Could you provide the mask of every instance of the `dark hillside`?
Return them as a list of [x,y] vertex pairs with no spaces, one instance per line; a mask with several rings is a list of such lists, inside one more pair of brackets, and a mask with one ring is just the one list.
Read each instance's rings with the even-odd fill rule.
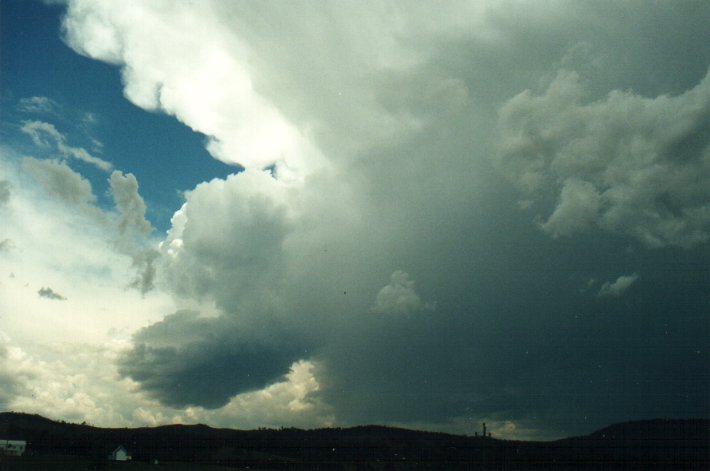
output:
[[264,429],[247,431],[213,428],[203,425],[174,425],[150,428],[109,429],[51,421],[40,416],[4,412],[0,416],[0,438],[23,439],[29,442],[27,460],[45,457],[71,457],[106,467],[106,456],[118,445],[124,445],[133,456],[133,467],[156,460],[174,462],[256,469],[412,469],[523,470],[546,469],[624,470],[639,469],[674,470],[710,470],[710,420],[659,420],[616,424],[588,435],[551,442],[520,442],[375,426],[305,430],[289,428],[280,430]]

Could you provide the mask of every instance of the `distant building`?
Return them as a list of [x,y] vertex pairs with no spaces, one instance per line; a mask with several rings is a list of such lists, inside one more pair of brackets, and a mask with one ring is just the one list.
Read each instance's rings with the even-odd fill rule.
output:
[[21,456],[23,455],[26,449],[27,442],[24,440],[10,440],[0,439],[0,454],[8,455]]
[[126,449],[126,448],[121,445],[114,449],[108,457],[109,460],[114,461],[126,461],[131,460],[131,456]]

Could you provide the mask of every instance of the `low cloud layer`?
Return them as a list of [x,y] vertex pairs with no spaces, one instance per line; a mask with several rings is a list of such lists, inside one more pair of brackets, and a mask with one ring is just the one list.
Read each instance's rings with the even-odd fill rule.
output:
[[245,336],[236,320],[225,317],[217,319],[201,318],[194,312],[182,311],[170,315],[160,322],[138,332],[134,338],[135,345],[131,351],[122,357],[119,363],[119,372],[140,383],[142,389],[165,404],[175,407],[197,405],[212,409],[225,406],[233,395],[261,389],[284,379],[292,364],[298,360],[303,348],[288,337],[288,333],[277,334],[278,325],[273,327],[260,338],[250,330]]

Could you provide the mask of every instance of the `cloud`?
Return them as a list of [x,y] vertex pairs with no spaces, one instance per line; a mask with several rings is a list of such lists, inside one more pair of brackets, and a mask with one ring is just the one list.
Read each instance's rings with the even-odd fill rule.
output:
[[206,317],[192,311],[181,311],[136,334],[133,349],[120,360],[120,372],[140,383],[143,390],[167,405],[184,407],[189,405],[215,408],[224,406],[235,395],[263,388],[281,379],[309,347],[311,342],[286,328],[292,322],[283,317],[279,288],[283,274],[282,255],[284,240],[290,230],[290,207],[285,187],[267,172],[247,170],[239,174],[199,185],[186,195],[186,204],[173,218],[173,226],[162,246],[162,257],[157,261],[159,278],[175,296],[189,305],[193,299],[201,302],[196,306],[202,310],[214,303],[218,313]]
[[552,235],[572,235],[593,226],[612,233],[630,236],[650,247],[677,246],[688,248],[702,243],[710,239],[710,191],[705,183],[710,177],[710,116],[707,111],[710,106],[710,73],[694,87],[677,96],[661,95],[654,98],[643,97],[630,91],[613,90],[600,100],[590,101],[586,96],[585,87],[578,74],[561,70],[543,94],[537,95],[528,90],[515,96],[501,107],[499,115],[500,147],[499,164],[515,183],[532,195],[542,199],[546,193],[558,194],[558,202],[541,228]]
[[40,297],[52,300],[66,300],[66,298],[48,287],[43,287],[37,292]]
[[159,254],[154,248],[145,245],[145,237],[153,231],[153,227],[145,217],[146,207],[145,203],[138,191],[138,182],[133,174],[124,174],[119,171],[112,171],[109,180],[109,190],[114,200],[115,206],[119,213],[117,245],[119,250],[133,257],[133,264],[138,272],[137,278],[130,285],[144,294],[154,288],[154,281],[156,269],[154,263]]
[[0,331],[0,406],[7,410],[9,404],[17,397],[20,397],[28,392],[27,381],[33,377],[34,373],[33,369],[29,368],[26,355],[17,346],[13,345],[9,338],[4,332]]
[[64,202],[73,206],[86,208],[95,202],[96,198],[92,190],[90,182],[79,174],[70,168],[65,163],[53,160],[41,160],[30,157],[26,157],[22,159],[23,170],[39,183],[48,195],[58,198]]
[[54,100],[50,98],[42,96],[31,96],[33,97],[21,98],[17,104],[17,109],[23,113],[44,114],[56,114],[60,107],[60,105]]
[[12,249],[13,245],[11,240],[7,238],[0,241],[0,253],[5,252],[6,252]]
[[605,282],[601,287],[598,293],[598,297],[619,297],[625,293],[638,279],[638,275],[634,273],[631,275],[623,276],[619,276],[613,283],[609,282]]
[[241,329],[238,320],[222,317],[216,319],[202,318],[195,312],[181,311],[166,317],[163,321],[143,329],[135,335],[133,349],[119,360],[119,373],[139,382],[142,389],[165,404],[175,407],[197,405],[210,409],[224,407],[234,395],[264,388],[282,379],[287,374],[292,363],[297,360],[302,348],[290,341],[287,335],[280,336],[273,332],[268,332],[268,337],[258,338],[252,330],[245,331]]
[[0,207],[1,207],[9,202],[11,197],[11,186],[9,181],[5,180],[0,180]]
[[166,256],[161,260],[163,275],[177,296],[214,299],[218,306],[229,311],[241,309],[260,312],[273,302],[283,267],[281,263],[285,238],[292,228],[290,216],[292,202],[288,198],[287,187],[267,173],[257,170],[248,170],[221,180],[213,180],[199,185],[186,195],[186,204],[174,217],[173,227],[162,247]]
[[600,196],[592,184],[572,178],[566,180],[560,194],[558,205],[548,219],[541,226],[544,231],[556,237],[562,235],[568,236],[588,228],[596,220],[600,207]]
[[146,205],[144,201],[138,192],[138,183],[134,175],[130,173],[124,174],[119,171],[113,171],[110,176],[109,180],[110,186],[110,191],[121,217],[119,223],[119,232],[125,236],[129,237],[135,234],[144,235],[148,233],[152,230],[152,226],[145,218]]
[[[126,8],[117,8],[109,2],[91,6],[82,2],[71,2],[63,25],[68,44],[79,52],[90,57],[122,65],[126,97],[136,105],[149,110],[161,110],[176,117],[192,129],[209,137],[208,150],[217,158],[226,162],[261,168],[277,163],[282,174],[296,169],[303,170],[306,160],[314,158],[315,149],[309,147],[301,133],[271,104],[255,93],[245,62],[247,52],[234,36],[227,43],[224,39],[231,36],[228,29],[220,23],[218,10],[211,2],[198,6],[186,3],[168,5],[132,3]],[[160,41],[153,41],[156,27],[164,34]],[[179,24],[181,31],[194,31],[192,35],[184,35],[173,27]],[[181,54],[184,60],[174,61],[175,54]],[[228,81],[229,86],[214,86]]]
[[[19,157],[6,149],[0,152],[0,172],[7,177],[13,188],[12,198],[3,210],[2,239],[12,241],[12,250],[4,252],[0,264],[4,273],[12,272],[16,276],[3,287],[1,311],[24,313],[35,320],[42,328],[32,323],[17,323],[15,318],[6,319],[9,324],[22,331],[32,325],[36,329],[35,338],[41,338],[46,327],[62,335],[72,330],[71,323],[64,326],[57,326],[51,314],[45,313],[36,292],[44,287],[46,294],[59,293],[66,299],[67,316],[57,314],[58,318],[82,319],[75,327],[89,331],[96,329],[103,334],[108,320],[96,314],[99,307],[86,299],[95,296],[100,308],[113,310],[125,303],[116,300],[116,296],[136,300],[125,292],[125,287],[133,278],[132,258],[117,250],[115,242],[119,236],[114,212],[97,207],[90,182],[61,162]],[[16,340],[17,330],[7,331]],[[56,307],[55,312],[65,313],[62,307]],[[143,309],[134,307],[137,316]],[[68,337],[78,338],[75,331]],[[123,318],[130,319],[132,315],[124,314]],[[146,298],[146,306],[153,302]],[[43,286],[34,285],[41,282]]]
[[[283,419],[342,424],[374,422],[459,426],[473,417],[554,435],[636,417],[702,413],[699,399],[707,394],[707,359],[685,347],[705,344],[696,322],[707,307],[706,258],[706,102],[708,53],[696,47],[707,28],[693,4],[647,7],[644,2],[552,5],[454,2],[413,8],[395,2],[320,4],[202,2],[169,3],[73,1],[64,20],[65,39],[79,53],[120,66],[128,99],[142,108],[164,112],[209,137],[209,149],[217,159],[245,164],[246,172],[199,184],[185,195],[153,263],[157,293],[168,293],[177,306],[143,324],[116,361],[122,383],[134,386],[142,418],[159,422],[176,416],[227,422],[268,417],[268,412],[238,413],[263,407]],[[577,288],[586,281],[631,272],[643,265],[644,279],[626,303],[593,302]],[[670,347],[684,358],[682,380],[668,381]],[[298,382],[308,385],[301,418],[288,407]],[[395,315],[426,308],[425,299],[437,299],[437,316]],[[134,197],[137,189],[126,174],[115,179]],[[310,365],[299,381],[291,379],[296,365]],[[678,51],[689,51],[682,67],[674,67]],[[657,326],[672,323],[672,340]],[[516,207],[524,190],[527,213]],[[693,301],[675,305],[680,292]],[[537,228],[529,212],[541,212]],[[260,170],[275,162],[275,173]],[[267,394],[290,391],[268,401]],[[666,246],[688,247],[672,253]],[[672,29],[680,35],[656,35]],[[684,273],[669,281],[667,273]]]
[[377,295],[376,302],[370,309],[371,312],[379,314],[406,314],[420,310],[423,306],[422,301],[415,291],[415,286],[414,281],[410,280],[408,273],[398,270],[391,275],[389,284],[381,289]]
[[83,148],[79,147],[74,147],[67,144],[67,140],[65,136],[59,132],[53,124],[40,121],[24,121],[21,130],[30,137],[36,146],[46,148],[55,147],[60,156],[64,158],[72,158],[94,166],[104,171],[109,171],[114,167],[111,163],[100,158],[93,156]]
[[160,319],[164,313],[174,311],[175,306],[168,296],[154,291],[145,295],[124,289],[133,276],[132,258],[115,250],[115,241],[118,236],[113,211],[95,206],[89,182],[62,163],[21,157],[6,146],[0,149],[0,173],[12,189],[12,197],[2,209],[1,239],[5,247],[11,243],[13,249],[3,251],[0,258],[0,273],[4,273],[0,288],[0,316],[3,320],[0,341],[0,399],[3,409],[30,411],[65,420],[85,420],[102,425],[129,424],[134,407],[153,408],[147,400],[139,400],[130,392],[134,385],[127,380],[119,381],[115,363],[118,352],[128,349],[131,333]]

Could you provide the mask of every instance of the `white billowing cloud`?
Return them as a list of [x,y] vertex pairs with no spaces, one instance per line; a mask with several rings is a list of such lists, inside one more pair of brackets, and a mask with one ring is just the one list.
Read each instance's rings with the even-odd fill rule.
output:
[[79,52],[90,57],[121,65],[125,84],[125,96],[136,105],[149,110],[161,110],[176,117],[191,128],[209,137],[208,149],[217,159],[259,169],[275,163],[283,175],[304,171],[318,159],[317,152],[300,131],[283,116],[279,110],[255,92],[248,69],[249,51],[221,20],[211,3],[163,2],[92,2],[76,1],[70,3],[64,26],[68,43]]
[[710,239],[710,143],[708,110],[710,106],[710,73],[693,88],[677,96],[642,97],[629,91],[614,90],[601,100],[588,101],[581,78],[573,72],[561,71],[542,95],[535,95],[530,89],[515,96],[501,107],[499,115],[500,146],[499,165],[524,190],[541,198],[551,193],[559,195],[557,205],[541,227],[551,235],[570,235],[593,225],[613,233],[631,236],[651,247],[674,246],[691,247]]
[[336,5],[320,5],[307,2],[257,4],[211,0],[196,2],[122,2],[73,0],[62,25],[67,43],[79,53],[121,66],[127,98],[141,108],[164,111],[209,138],[208,150],[219,160],[259,169],[275,163],[279,177],[302,177],[334,161],[410,132],[420,131],[431,113],[443,118],[469,102],[469,88],[464,81],[441,70],[415,78],[411,71],[437,52],[427,41],[468,35],[481,41],[495,41],[497,28],[485,20],[490,6],[488,2],[451,1],[435,6],[405,6],[397,2],[347,2]]
[[261,390],[240,394],[233,397],[228,404],[218,410],[211,410],[198,407],[188,407],[183,414],[193,423],[209,423],[218,426],[231,427],[239,423],[241,428],[278,427],[286,423],[299,427],[320,427],[333,425],[334,419],[331,410],[314,396],[320,387],[313,373],[313,364],[308,361],[301,361],[293,364],[284,379]]
[[415,282],[409,279],[409,275],[405,271],[398,270],[393,272],[390,278],[390,283],[381,289],[377,295],[375,303],[370,309],[371,312],[381,314],[406,314],[420,310],[423,306],[421,299],[415,290]]
[[100,158],[92,155],[85,149],[81,147],[68,146],[66,137],[56,129],[53,124],[40,121],[24,121],[21,130],[30,137],[37,146],[47,148],[55,147],[60,157],[67,158],[73,158],[95,166],[104,171],[109,171],[114,167],[111,163]]
[[635,273],[632,274],[619,276],[614,282],[605,282],[601,287],[598,293],[598,297],[618,297],[622,295],[638,280],[639,276]]

